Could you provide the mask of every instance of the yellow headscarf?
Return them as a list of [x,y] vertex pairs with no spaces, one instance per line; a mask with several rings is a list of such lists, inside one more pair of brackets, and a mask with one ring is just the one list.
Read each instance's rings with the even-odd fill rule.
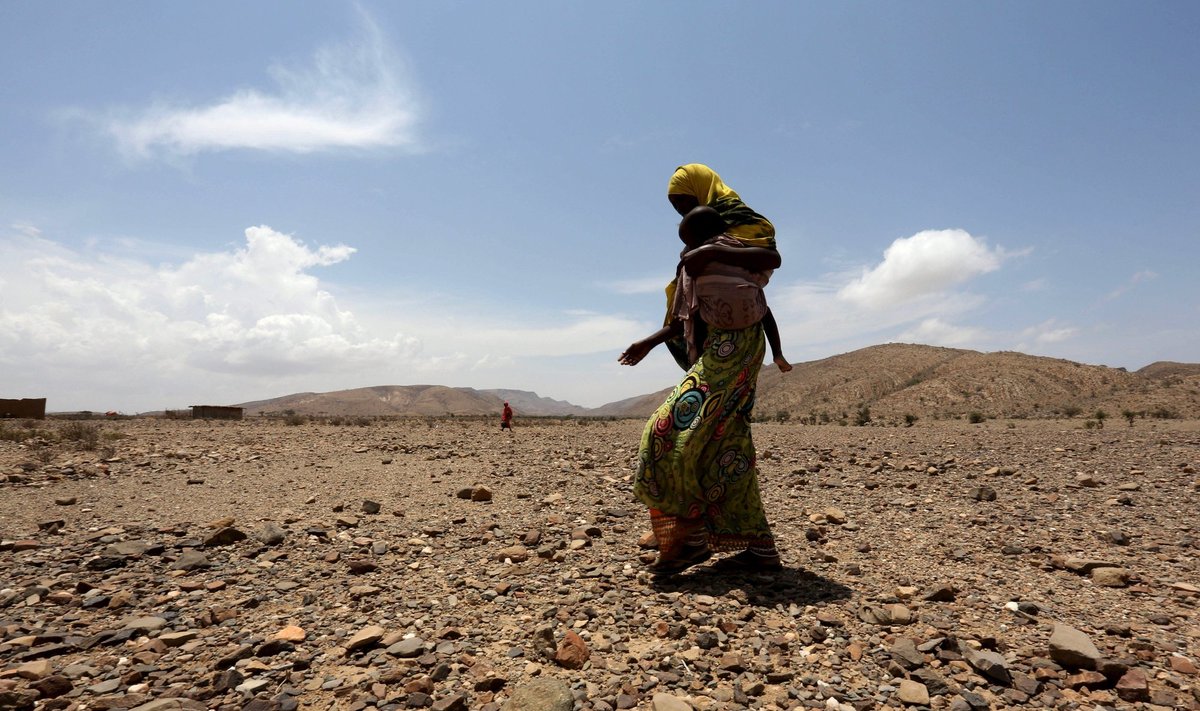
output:
[[[776,249],[774,225],[765,217],[751,210],[734,190],[725,185],[717,173],[704,164],[692,163],[678,167],[668,183],[668,195],[688,195],[696,198],[699,204],[710,206],[717,210],[728,225],[726,232],[748,246]],[[666,344],[678,364],[686,371],[693,361],[689,355],[689,345],[683,337],[677,337]],[[673,318],[673,310],[678,281],[672,280],[666,287],[667,312],[664,319],[664,325],[669,324]]]
[[730,226],[727,233],[749,246],[775,248],[775,228],[768,219],[750,209],[733,189],[725,185],[717,173],[704,164],[692,163],[678,167],[668,183],[668,195],[679,194],[695,197],[700,205],[710,206],[717,210]]

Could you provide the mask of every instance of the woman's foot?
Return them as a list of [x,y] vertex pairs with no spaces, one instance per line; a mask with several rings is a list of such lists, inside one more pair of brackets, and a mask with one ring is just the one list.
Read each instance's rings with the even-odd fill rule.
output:
[[711,549],[706,545],[684,545],[676,555],[666,559],[661,551],[657,560],[652,564],[648,566],[648,570],[654,575],[659,576],[673,575],[681,572],[691,567],[707,561],[712,555]]
[[778,551],[773,548],[769,549],[760,549],[750,548],[717,562],[711,567],[715,570],[726,572],[777,572],[783,569]]

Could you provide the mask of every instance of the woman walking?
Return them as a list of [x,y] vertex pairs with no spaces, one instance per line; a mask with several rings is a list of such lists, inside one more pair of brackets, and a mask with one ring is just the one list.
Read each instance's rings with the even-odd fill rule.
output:
[[[698,359],[689,363],[686,343],[680,343],[671,350],[688,372],[648,421],[641,439],[634,493],[649,509],[660,554],[649,570],[658,575],[674,574],[707,560],[714,552],[741,551],[718,563],[717,567],[764,571],[779,570],[782,566],[760,497],[751,421],[757,377],[766,352],[762,324],[757,322],[742,328],[707,327]],[[691,164],[678,168],[669,185],[668,198],[682,215],[703,204],[715,208],[729,226],[725,233],[745,243],[746,248],[726,248],[718,260],[752,270],[772,269],[780,265],[771,223],[747,207],[707,165]],[[655,346],[678,337],[684,329],[675,317],[675,281],[668,288],[668,322],[659,332],[630,346],[619,359],[622,364],[635,365]],[[695,267],[700,249],[684,253],[679,270]]]

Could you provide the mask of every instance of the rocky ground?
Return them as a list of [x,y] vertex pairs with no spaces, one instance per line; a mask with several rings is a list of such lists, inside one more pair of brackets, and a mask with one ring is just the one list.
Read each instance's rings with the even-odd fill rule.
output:
[[1077,422],[919,422],[912,428],[809,426],[768,423],[756,426],[764,495],[787,565],[775,575],[727,575],[703,567],[664,581],[643,573],[645,514],[631,498],[631,470],[641,422],[520,422],[512,438],[485,423],[454,420],[367,425],[132,420],[105,424],[93,450],[57,441],[62,423],[31,423],[27,438],[8,436],[0,448],[0,709],[406,709],[765,709],[1200,708],[1200,474],[1200,422],[1118,423],[1087,431]]

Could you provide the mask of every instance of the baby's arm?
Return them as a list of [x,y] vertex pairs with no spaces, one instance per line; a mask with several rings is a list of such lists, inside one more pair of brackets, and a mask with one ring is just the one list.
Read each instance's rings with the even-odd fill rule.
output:
[[686,252],[682,258],[682,263],[688,274],[694,276],[700,274],[711,262],[719,262],[757,272],[777,269],[781,264],[781,258],[777,250],[758,247],[736,247],[717,244],[706,244],[702,247]]
[[637,364],[656,346],[667,341],[683,332],[683,322],[675,318],[670,323],[649,336],[630,345],[620,356],[618,360],[620,364],[632,366]]
[[762,320],[763,328],[771,350],[774,363],[778,366],[781,371],[786,373],[792,370],[792,366],[782,354],[780,337],[777,324],[769,307],[768,308]]

